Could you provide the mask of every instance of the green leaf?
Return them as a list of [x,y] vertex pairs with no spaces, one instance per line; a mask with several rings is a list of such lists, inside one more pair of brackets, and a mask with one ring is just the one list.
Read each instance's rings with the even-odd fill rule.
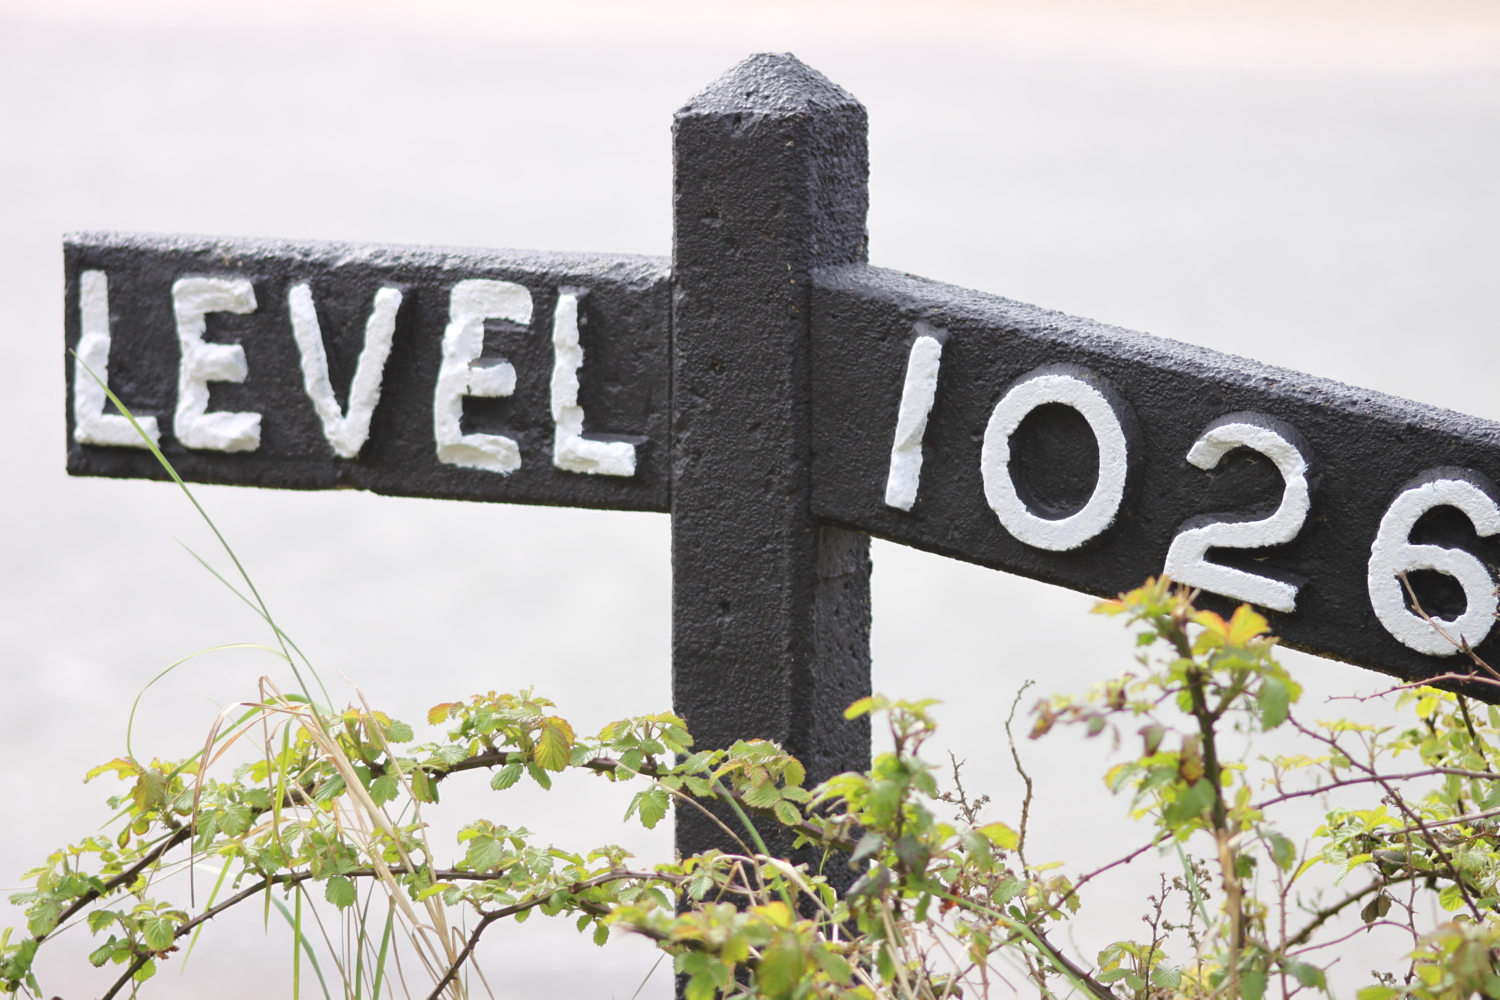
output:
[[1295,864],[1297,857],[1296,845],[1288,838],[1278,832],[1269,832],[1269,838],[1272,857],[1277,866],[1283,870],[1288,870]]
[[1176,826],[1200,818],[1211,806],[1214,800],[1214,791],[1209,781],[1205,778],[1200,778],[1191,786],[1180,793],[1178,797],[1163,813],[1163,821],[1170,826]]
[[876,831],[868,831],[859,840],[848,862],[850,868],[857,870],[860,863],[866,859],[875,855],[883,846],[885,842],[885,835]]
[[314,797],[317,802],[324,803],[331,801],[344,792],[346,787],[342,776],[334,775],[323,782],[319,787]]
[[490,784],[493,790],[504,790],[516,784],[522,776],[524,768],[522,762],[513,762],[499,769],[492,778]]
[[1163,965],[1159,965],[1151,971],[1150,979],[1155,984],[1169,990],[1174,990],[1179,987],[1182,977],[1180,970]]
[[227,835],[233,838],[241,835],[249,828],[250,820],[250,811],[247,804],[231,803],[224,807],[223,813],[222,828]]
[[171,947],[175,934],[175,924],[170,918],[154,915],[143,920],[141,924],[144,940],[149,949],[156,952],[164,951]]
[[1440,891],[1438,899],[1439,905],[1446,911],[1452,912],[1461,909],[1465,904],[1462,890],[1458,884],[1450,884]]
[[1138,730],[1143,739],[1144,756],[1150,757],[1156,753],[1166,733],[1166,729],[1162,724],[1154,722]]
[[743,794],[743,800],[746,805],[759,809],[772,808],[782,800],[780,790],[772,784],[767,783],[757,787],[753,786]]
[[785,785],[789,787],[802,785],[806,776],[805,768],[795,757],[788,757],[784,765],[782,774]]
[[981,833],[996,846],[1006,850],[1014,850],[1019,844],[1019,834],[1004,823],[994,822],[978,828],[977,832]]
[[527,762],[525,766],[527,771],[534,780],[545,790],[550,790],[552,786],[551,778],[544,769],[531,762]]
[[100,765],[89,770],[84,779],[85,783],[102,774],[113,772],[122,780],[141,773],[141,767],[133,761],[125,758],[117,758],[105,764]]
[[816,953],[816,960],[824,972],[835,982],[841,985],[847,985],[852,977],[852,967],[846,959],[834,952],[825,948],[820,948]]
[[1326,980],[1324,970],[1308,963],[1293,960],[1285,962],[1283,967],[1286,972],[1296,978],[1303,986],[1322,990],[1326,990]]
[[374,803],[378,806],[394,800],[397,796],[400,788],[398,780],[395,774],[389,772],[382,775],[371,782],[369,792]]
[[102,967],[105,963],[109,961],[113,953],[116,939],[112,935],[109,941],[99,947],[89,954],[89,962],[95,967]]
[[40,937],[52,931],[56,926],[60,911],[58,903],[52,899],[38,903],[32,907],[28,914],[28,928],[34,937]]
[[1242,973],[1240,981],[1242,1000],[1262,1000],[1268,978],[1266,972],[1254,971]]
[[783,800],[774,805],[774,811],[778,819],[783,823],[790,826],[801,822],[802,816],[796,807],[791,803]]
[[532,757],[538,766],[551,771],[561,771],[567,766],[575,737],[572,727],[564,720],[554,716],[543,720],[539,738]]
[[898,839],[894,845],[894,849],[898,857],[907,867],[911,872],[919,874],[923,872],[927,866],[930,854],[926,846],[915,836],[908,834]]
[[596,921],[593,936],[593,940],[596,945],[602,947],[608,942],[610,933],[609,926],[601,921]]
[[877,970],[885,982],[890,983],[896,980],[896,964],[890,952],[889,942],[882,941],[877,951],[876,960]]
[[1357,1000],[1388,1000],[1401,995],[1401,991],[1392,987],[1380,985],[1374,985],[1360,988],[1356,994]]
[[845,897],[848,900],[856,899],[863,895],[877,895],[889,884],[891,877],[890,870],[878,864],[857,879],[846,892]]
[[639,793],[633,798],[625,818],[629,819],[631,814],[638,810],[642,824],[648,829],[652,829],[666,815],[670,801],[667,791],[657,785],[649,789]]
[[712,978],[704,973],[690,978],[685,993],[685,1000],[714,1000],[717,993],[717,988]]
[[498,867],[505,858],[504,844],[493,837],[481,835],[475,837],[471,840],[463,863],[465,867],[478,872],[488,872]]
[[1290,692],[1285,683],[1277,677],[1269,676],[1263,680],[1257,699],[1262,715],[1263,729],[1268,730],[1276,728],[1286,720],[1289,710]]
[[756,984],[759,991],[772,997],[789,996],[800,983],[807,967],[807,958],[795,933],[782,930],[762,952],[762,957],[755,967]]
[[340,875],[329,878],[325,890],[325,898],[341,910],[350,906],[357,900],[357,892],[353,882],[349,878]]

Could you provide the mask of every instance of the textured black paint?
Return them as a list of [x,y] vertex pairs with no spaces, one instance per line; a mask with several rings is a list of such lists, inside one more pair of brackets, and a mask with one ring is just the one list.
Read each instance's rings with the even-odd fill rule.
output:
[[[180,237],[81,235],[66,243],[66,345],[79,341],[78,274],[97,268],[109,273],[112,386],[135,411],[159,418],[165,451],[188,480],[303,489],[354,487],[400,495],[662,511],[673,514],[673,699],[704,747],[752,736],[779,740],[807,764],[810,782],[869,761],[869,725],[842,721],[842,708],[869,690],[869,534],[1087,592],[1111,595],[1161,571],[1169,543],[1183,525],[1205,514],[1263,517],[1278,505],[1283,485],[1272,463],[1241,449],[1208,473],[1186,463],[1187,448],[1215,418],[1252,410],[1296,428],[1316,465],[1312,515],[1294,543],[1248,554],[1215,549],[1209,557],[1254,572],[1306,579],[1295,614],[1271,616],[1288,644],[1411,679],[1459,665],[1406,650],[1374,620],[1364,570],[1381,513],[1414,477],[1437,466],[1468,467],[1500,482],[1500,425],[865,265],[866,116],[858,101],[788,55],[757,55],[729,72],[676,115],[673,259],[415,248]],[[1105,380],[1133,414],[1131,474],[1117,523],[1074,553],[1041,552],[1009,537],[985,502],[978,461],[989,412],[1016,378],[1049,365],[1078,366]],[[534,293],[534,322],[525,330],[493,325],[485,356],[509,358],[519,375],[513,398],[467,401],[465,430],[505,433],[519,440],[524,464],[509,477],[438,463],[433,434],[433,394],[452,284],[476,276],[516,281]],[[237,455],[186,450],[171,435],[179,356],[169,288],[178,276],[243,274],[254,282],[259,309],[250,315],[210,315],[207,339],[243,343],[251,375],[243,385],[213,384],[210,409],[262,412],[262,449]],[[344,403],[375,288],[394,283],[405,296],[369,441],[357,460],[335,458],[305,392],[285,299],[289,285],[311,281],[339,402]],[[551,313],[560,287],[585,287],[581,396],[588,435],[636,441],[638,470],[631,479],[564,472],[551,466]],[[1012,468],[1027,504],[1053,517],[1073,512],[1096,481],[1097,443],[1073,410],[1042,407],[1016,431]],[[907,353],[918,329],[945,341],[917,503],[908,514],[882,504]],[[68,469],[72,474],[164,478],[146,451],[75,445],[69,412]],[[1411,541],[1461,546],[1500,566],[1500,539],[1476,539],[1465,517],[1439,508],[1416,525]],[[1417,572],[1411,577],[1431,610],[1452,616],[1464,600],[1447,576]],[[715,827],[690,811],[678,814],[678,848],[685,853],[725,844]],[[1500,652],[1495,636],[1479,652]]]
[[[113,234],[81,234],[65,244],[67,348],[75,348],[81,332],[77,281],[82,270],[104,270],[108,276],[112,344],[109,361],[111,387],[133,413],[158,417],[163,451],[188,481],[300,489],[361,488],[384,494],[657,511],[668,510],[669,351],[669,265],[662,258]],[[516,392],[508,398],[465,399],[464,432],[503,433],[519,441],[523,465],[508,475],[439,463],[435,453],[433,397],[452,285],[468,278],[490,278],[524,284],[534,296],[530,329],[493,321],[483,356],[506,357],[517,370]],[[242,344],[250,374],[244,383],[211,382],[210,410],[261,412],[262,442],[257,451],[232,453],[185,449],[172,434],[180,354],[170,294],[173,280],[188,275],[249,277],[258,307],[249,315],[209,314],[205,340]],[[404,296],[369,438],[356,460],[336,458],[305,389],[287,301],[290,285],[310,281],[325,343],[335,395],[343,409],[375,292],[382,284],[400,287]],[[584,351],[579,400],[586,412],[585,436],[636,441],[637,469],[633,477],[578,474],[553,467],[550,383],[553,367],[552,316],[561,286],[589,288],[580,310],[580,341]],[[77,475],[166,478],[156,459],[142,449],[78,445],[73,440],[73,413],[68,413],[68,472]]]
[[[674,701],[703,747],[725,746],[737,738],[778,739],[806,764],[810,783],[868,763],[869,725],[843,721],[842,708],[869,690],[869,562],[867,537],[816,523],[810,505],[809,277],[813,268],[864,261],[867,163],[865,110],[854,98],[789,55],[761,54],[741,63],[678,111],[675,125],[672,493],[674,593]],[[684,809],[677,816],[677,845],[683,853],[732,845],[705,818]]]
[[[1209,559],[1282,579],[1305,579],[1294,614],[1269,613],[1274,630],[1290,646],[1411,679],[1465,666],[1461,658],[1434,658],[1414,652],[1393,639],[1373,615],[1366,587],[1366,567],[1381,515],[1416,475],[1438,466],[1466,466],[1500,482],[1500,428],[1497,424],[1275,367],[881,269],[859,266],[820,271],[814,294],[814,512],[825,520],[909,545],[1094,594],[1112,595],[1161,572],[1169,544],[1185,521],[1209,513],[1265,517],[1280,503],[1283,481],[1270,461],[1241,448],[1208,473],[1187,463],[1186,452],[1211,421],[1235,411],[1255,411],[1280,419],[1302,435],[1314,461],[1312,509],[1300,536],[1290,544],[1252,552],[1212,549]],[[992,409],[1018,375],[1060,361],[1083,366],[1108,380],[1131,406],[1139,423],[1135,457],[1118,521],[1095,544],[1060,554],[1028,547],[1008,535],[986,503],[980,469],[981,440]],[[947,331],[936,397],[926,433],[920,491],[911,512],[899,512],[882,501],[912,326],[920,320]],[[1088,495],[1097,449],[1085,424],[1038,412],[1032,440],[1019,442],[1019,458],[1055,462],[1051,470],[1016,470],[1064,514]],[[1465,516],[1440,507],[1418,523],[1411,540],[1466,548],[1490,566],[1500,565],[1500,538],[1478,539]],[[1440,573],[1412,574],[1429,611],[1455,613],[1463,608],[1461,591]],[[1478,650],[1483,655],[1500,653],[1499,629]],[[1202,603],[1227,611],[1232,602],[1206,594]]]

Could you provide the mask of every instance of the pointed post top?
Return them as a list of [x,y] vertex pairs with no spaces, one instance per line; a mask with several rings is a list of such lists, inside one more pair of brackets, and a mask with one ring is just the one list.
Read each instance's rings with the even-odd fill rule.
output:
[[855,97],[789,53],[756,53],[740,62],[691,99],[677,114],[770,113],[793,113],[811,110],[842,110],[863,108]]

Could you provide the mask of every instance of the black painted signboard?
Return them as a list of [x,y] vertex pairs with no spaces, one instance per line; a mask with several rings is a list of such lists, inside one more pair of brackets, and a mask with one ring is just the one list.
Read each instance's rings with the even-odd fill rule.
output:
[[[1468,668],[1463,644],[1486,656],[1497,648],[1495,566],[1500,563],[1500,425],[867,265],[867,116],[855,99],[789,55],[757,55],[733,69],[676,114],[673,259],[182,237],[80,234],[67,240],[68,470],[77,475],[161,477],[161,469],[88,372],[105,378],[187,480],[302,489],[361,488],[388,494],[669,512],[673,522],[673,701],[705,746],[753,735],[778,740],[803,759],[813,782],[868,761],[868,723],[843,721],[841,708],[869,690],[869,535],[1091,593],[1114,594],[1162,572],[1202,590],[1209,606],[1259,605],[1288,645],[1410,679]],[[677,836],[684,852],[712,846],[718,834],[705,819],[680,813]]]
[[[649,257],[549,254],[194,237],[82,234],[66,242],[68,344],[150,428],[180,474],[192,481],[303,489],[360,488],[386,494],[659,511],[668,510],[669,329],[670,261]],[[122,417],[111,415],[92,378],[70,365],[69,460],[72,474],[164,478],[166,473]]]
[[[813,511],[820,519],[917,547],[1095,594],[1112,596],[1162,572],[1204,591],[1207,606],[1258,605],[1287,645],[1409,678],[1469,668],[1454,640],[1467,639],[1482,656],[1499,647],[1493,567],[1500,563],[1500,425],[1315,377],[885,270],[859,266],[819,273],[813,297]],[[1399,575],[1406,572],[1423,612],[1451,624],[1439,632],[1412,610]]]

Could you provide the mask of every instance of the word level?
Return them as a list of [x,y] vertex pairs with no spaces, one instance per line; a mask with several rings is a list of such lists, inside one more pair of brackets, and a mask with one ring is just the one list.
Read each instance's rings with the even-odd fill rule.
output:
[[187,479],[310,488],[356,485],[382,492],[665,510],[665,482],[660,466],[668,437],[666,263],[645,258],[564,258],[230,240],[81,235],[68,240],[69,310],[78,328],[72,383],[70,470],[81,474],[158,475],[151,459],[139,434],[109,405],[97,379],[106,381]]

